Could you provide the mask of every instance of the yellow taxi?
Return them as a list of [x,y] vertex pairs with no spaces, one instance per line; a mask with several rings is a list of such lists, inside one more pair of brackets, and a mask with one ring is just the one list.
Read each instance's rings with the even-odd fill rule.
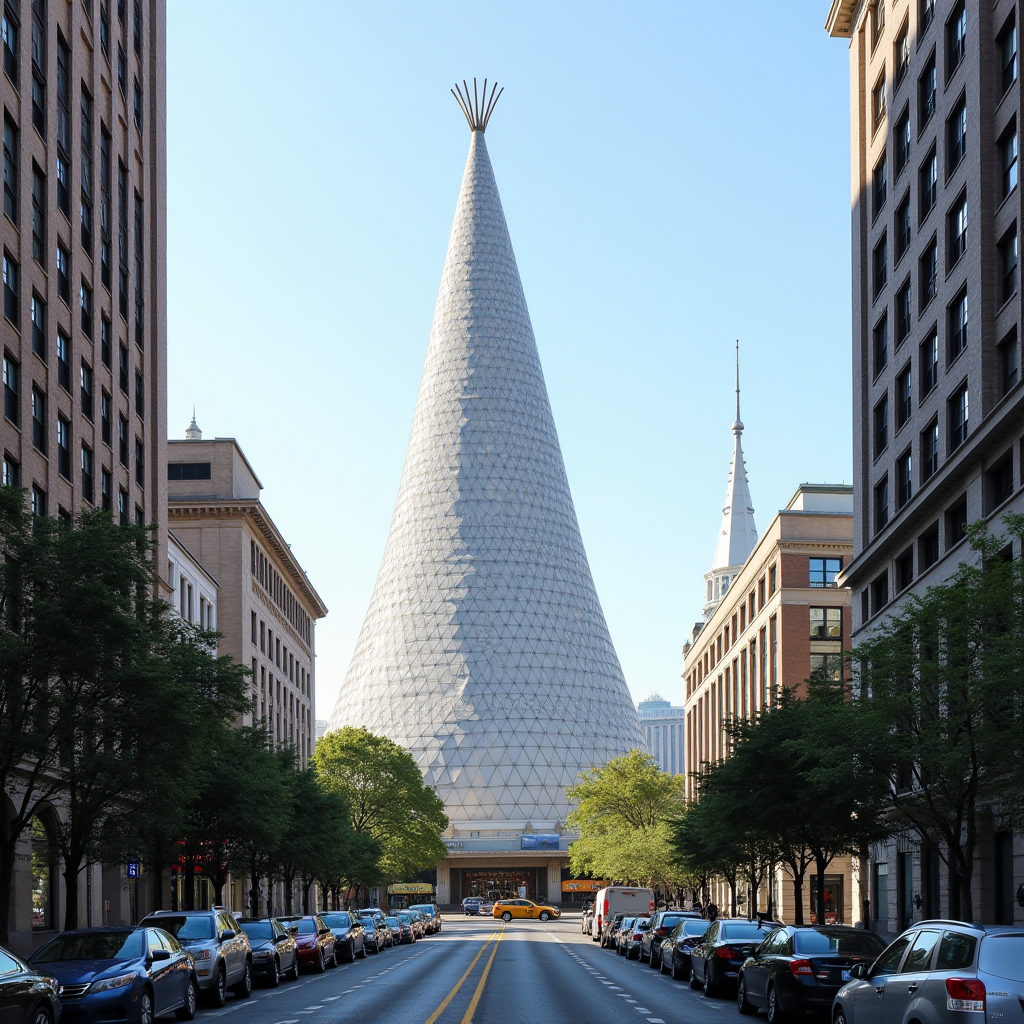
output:
[[496,900],[493,909],[493,916],[507,922],[513,919],[536,919],[542,921],[560,917],[560,911],[553,906],[537,904],[525,899]]

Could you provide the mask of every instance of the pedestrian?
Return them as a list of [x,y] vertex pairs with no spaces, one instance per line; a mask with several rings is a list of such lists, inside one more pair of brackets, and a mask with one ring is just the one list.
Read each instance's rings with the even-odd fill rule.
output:
[[707,919],[713,923],[717,918],[719,914],[719,909],[713,901],[708,903],[707,912]]

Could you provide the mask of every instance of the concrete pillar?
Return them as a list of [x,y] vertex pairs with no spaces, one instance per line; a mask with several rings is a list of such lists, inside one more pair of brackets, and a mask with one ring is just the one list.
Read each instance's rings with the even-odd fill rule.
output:
[[449,866],[446,860],[440,860],[437,864],[436,868],[437,872],[437,900],[438,904],[445,905],[450,904],[451,900],[450,895],[450,871]]

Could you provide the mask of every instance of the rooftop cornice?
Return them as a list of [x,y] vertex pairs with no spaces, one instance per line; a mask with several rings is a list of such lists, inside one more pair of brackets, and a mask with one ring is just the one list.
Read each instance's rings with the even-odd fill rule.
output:
[[254,528],[268,548],[274,553],[279,564],[285,568],[285,575],[296,591],[302,595],[314,619],[324,618],[328,612],[325,604],[313,587],[271,518],[259,501],[254,499],[204,499],[188,498],[178,499],[171,497],[168,501],[168,522],[184,523],[192,519],[230,519],[247,520]]
[[833,0],[825,24],[825,29],[831,38],[852,38],[856,17],[856,13],[860,0]]

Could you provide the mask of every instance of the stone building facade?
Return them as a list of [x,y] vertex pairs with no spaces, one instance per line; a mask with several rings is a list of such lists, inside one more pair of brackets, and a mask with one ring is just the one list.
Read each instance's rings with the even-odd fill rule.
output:
[[[1021,209],[1018,162],[1021,91],[1017,52],[1021,7],[1017,0],[978,3],[960,0],[833,0],[825,27],[832,37],[848,40],[850,57],[851,175],[853,314],[854,557],[843,573],[853,593],[852,641],[855,646],[905,600],[950,577],[970,553],[964,525],[985,521],[998,533],[1003,514],[1023,511],[1024,394],[1020,369],[1021,316],[1019,260]],[[949,913],[947,871],[937,852],[909,839],[875,849],[872,887],[873,927],[895,933],[912,919]],[[1001,829],[990,815],[980,848],[974,907],[986,921],[1024,921],[1012,895],[1024,878],[1024,840]]]

